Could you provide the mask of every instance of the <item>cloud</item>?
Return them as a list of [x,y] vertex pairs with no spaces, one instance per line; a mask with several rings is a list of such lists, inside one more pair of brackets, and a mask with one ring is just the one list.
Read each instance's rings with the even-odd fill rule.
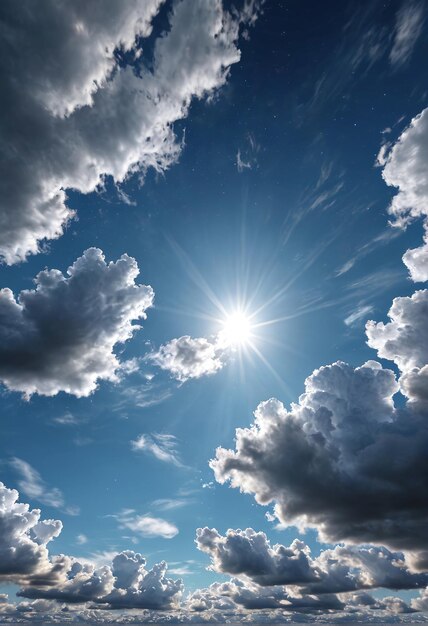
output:
[[258,167],[257,157],[260,150],[260,145],[256,141],[252,133],[248,133],[246,138],[245,147],[238,149],[236,159],[236,164],[238,172],[241,173],[246,169],[252,169]]
[[[60,535],[63,524],[58,520],[40,520],[40,511],[18,501],[19,495],[17,491],[6,488],[4,484],[0,482],[0,582],[12,582],[22,586],[17,595],[31,599],[53,600],[70,603],[94,602],[113,609],[126,608],[168,609],[175,605],[181,597],[182,589],[182,582],[169,579],[165,576],[167,567],[165,562],[158,563],[151,569],[146,569],[146,559],[140,554],[129,550],[115,555],[110,565],[97,565],[88,561],[82,562],[70,556],[50,556],[47,547],[49,542]],[[167,532],[166,521],[147,518],[160,525],[161,532]]]
[[218,481],[252,494],[260,505],[275,503],[275,515],[286,526],[296,525],[301,529],[311,527],[317,529],[321,541],[384,544],[397,550],[415,550],[423,561],[428,545],[425,531],[428,515],[428,507],[424,494],[428,486],[428,475],[425,457],[428,436],[427,417],[409,405],[402,408],[394,407],[393,397],[399,388],[393,372],[370,360],[362,366],[355,368],[340,362],[316,370],[305,382],[305,392],[288,411],[276,398],[260,403],[255,413],[255,423],[249,428],[236,429],[236,450],[219,449],[210,464]]
[[391,321],[387,323],[370,321],[366,323],[367,342],[369,346],[377,350],[379,357],[394,361],[402,373],[399,381],[403,392],[412,402],[428,402],[428,367],[426,367],[428,359],[428,290],[421,290],[416,292],[410,297],[399,297],[394,299],[388,314]]
[[173,464],[180,467],[182,464],[179,458],[177,448],[177,441],[175,436],[167,433],[153,433],[152,435],[142,434],[135,440],[131,442],[131,446],[134,451],[144,451],[151,454],[160,461]]
[[9,489],[2,483],[0,483],[0,580],[20,583],[20,581],[37,577],[44,580],[54,576],[55,569],[49,559],[48,551],[46,546],[51,540],[59,535],[62,529],[62,523],[58,520],[40,520],[41,512],[37,509],[31,510],[28,504],[18,502],[19,495],[17,491]]
[[318,578],[310,563],[309,550],[302,550],[303,544],[296,539],[288,548],[278,544],[271,547],[264,533],[258,533],[250,528],[243,531],[228,530],[225,537],[221,536],[216,529],[197,528],[195,542],[199,550],[208,553],[212,558],[212,569],[217,572],[230,574],[238,576],[244,574],[260,585],[264,586],[298,584],[314,581]]
[[[203,528],[198,536],[218,571],[228,571],[232,565],[239,569],[244,579],[234,578],[193,592],[183,601],[183,581],[167,578],[167,563],[161,562],[149,569],[143,554],[129,550],[107,555],[102,563],[95,560],[80,560],[71,556],[50,556],[46,545],[61,533],[62,523],[56,520],[40,520],[40,512],[18,501],[18,492],[0,484],[0,577],[2,582],[12,582],[21,586],[17,596],[27,599],[14,605],[8,603],[6,595],[0,598],[0,619],[20,621],[26,619],[49,623],[64,622],[65,616],[77,622],[139,623],[143,620],[159,622],[164,621],[163,615],[149,612],[165,611],[165,621],[173,618],[180,623],[190,623],[195,615],[204,614],[200,621],[237,621],[241,619],[278,622],[290,614],[319,615],[335,611],[339,616],[365,609],[383,611],[385,616],[417,609],[409,607],[399,598],[374,599],[366,593],[331,593],[328,589],[379,584],[397,589],[412,588],[426,583],[426,575],[409,573],[402,554],[389,552],[384,548],[341,546],[323,552],[314,560],[304,542],[296,541],[288,547],[277,545],[271,546],[265,535],[254,531],[229,531],[225,537]],[[275,580],[293,580],[293,570],[298,573],[301,587],[266,584]],[[109,611],[143,609],[149,613],[139,615],[119,613],[114,617]],[[255,579],[264,575],[263,585],[256,584]],[[253,617],[245,612],[257,610]],[[424,591],[418,602],[424,603]],[[297,563],[302,559],[303,569]]]
[[271,545],[265,533],[254,531],[251,527],[244,530],[228,530],[225,536],[220,535],[216,529],[201,528],[196,531],[196,544],[198,549],[208,554],[211,558],[211,570],[245,578],[263,587],[282,585],[298,587],[303,594],[326,594],[351,592],[363,589],[381,587],[393,589],[408,589],[424,587],[428,581],[428,575],[411,572],[403,554],[392,552],[383,547],[366,546],[337,546],[333,549],[322,551],[318,557],[313,558],[309,546],[296,538],[289,547],[279,544]]
[[178,528],[173,524],[161,518],[158,518],[147,515],[136,515],[134,511],[126,510],[117,516],[118,521],[121,528],[127,528],[135,532],[144,537],[150,538],[155,537],[162,537],[168,539],[175,537],[179,532]]
[[354,310],[345,318],[344,323],[348,326],[352,326],[358,322],[363,318],[366,318],[367,315],[372,312],[374,306],[370,305],[360,305]]
[[428,281],[428,221],[425,224],[425,232],[423,245],[417,248],[407,250],[403,256],[403,261],[409,271],[411,277],[414,282],[423,282]]
[[136,284],[135,280],[139,273],[136,261],[124,253],[118,261],[106,263],[102,251],[96,248],[90,248],[68,268],[66,276],[58,270],[45,270],[39,273],[35,280],[37,289],[21,291],[17,299],[9,289],[0,290],[0,379],[9,389],[22,392],[27,396],[36,393],[52,397],[61,390],[80,397],[89,395],[96,387],[98,380],[116,381],[121,363],[113,351],[117,343],[125,343],[139,327],[131,321],[146,317],[145,310],[152,305],[154,294],[150,286]]
[[[428,182],[426,174],[428,163],[428,109],[424,109],[420,114],[413,118],[410,124],[403,132],[384,159],[385,164],[382,173],[383,178],[388,185],[398,188],[398,192],[393,198],[389,208],[394,225],[404,227],[414,219],[421,218],[425,220],[425,224],[427,228],[428,208]],[[402,259],[410,271],[411,278],[415,281],[424,281],[428,279],[428,244],[425,236],[424,243],[421,247],[407,251]]]
[[62,492],[57,488],[49,489],[39,473],[27,462],[14,456],[9,463],[13,468],[21,477],[18,481],[18,485],[21,491],[27,496],[49,506],[56,508],[60,508],[64,507],[64,498]]
[[409,60],[418,39],[422,32],[425,18],[424,13],[424,7],[422,2],[404,2],[397,14],[395,35],[393,45],[389,56],[391,64],[397,66],[402,66]]
[[223,357],[225,353],[225,348],[219,344],[217,337],[212,340],[205,338],[193,338],[187,335],[172,340],[161,346],[157,352],[152,353],[147,357],[162,369],[170,372],[172,376],[181,382],[184,382],[190,379],[213,374],[220,370],[224,365]]
[[173,123],[186,117],[192,99],[206,97],[226,82],[230,66],[240,60],[237,44],[240,26],[251,25],[257,14],[257,7],[247,3],[245,12],[232,15],[223,10],[221,0],[191,0],[175,1],[169,14],[169,29],[155,40],[152,61],[147,58],[144,38],[150,36],[152,20],[159,10],[162,0],[131,0],[125,3],[113,0],[74,4],[49,1],[42,14],[30,1],[17,7],[13,0],[2,3],[2,22],[4,26],[0,59],[0,73],[4,96],[1,103],[2,175],[0,214],[0,254],[9,265],[40,251],[41,242],[60,237],[74,212],[67,203],[67,188],[86,193],[94,190],[110,175],[118,184],[137,171],[142,178],[149,167],[161,173],[178,159],[182,147],[173,130]]

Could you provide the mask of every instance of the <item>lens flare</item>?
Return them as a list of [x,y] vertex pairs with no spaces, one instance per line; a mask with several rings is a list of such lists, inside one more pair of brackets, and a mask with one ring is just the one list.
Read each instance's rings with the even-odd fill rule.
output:
[[237,347],[247,345],[251,340],[251,332],[252,326],[250,318],[245,313],[237,311],[226,316],[226,317],[222,322],[222,327],[220,333],[221,340],[227,345]]

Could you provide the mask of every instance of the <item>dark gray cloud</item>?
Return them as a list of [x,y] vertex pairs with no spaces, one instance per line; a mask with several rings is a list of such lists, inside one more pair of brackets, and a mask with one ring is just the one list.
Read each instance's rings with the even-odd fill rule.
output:
[[[176,139],[172,126],[175,121],[186,118],[192,98],[202,98],[226,82],[230,66],[239,61],[240,55],[237,45],[240,24],[251,23],[257,13],[257,6],[253,3],[252,11],[231,15],[224,11],[221,0],[175,0],[170,16],[170,30],[156,40],[152,68],[146,67],[137,41],[150,34],[152,17],[159,11],[162,0],[148,0],[73,2],[46,0],[42,13],[30,0],[17,3],[9,0],[1,3],[0,73],[3,90],[0,121],[1,152],[0,217],[0,254],[9,265],[39,251],[40,241],[58,238],[74,213],[67,203],[66,190],[70,188],[86,193],[92,191],[110,174],[118,183],[137,171],[143,176],[149,167],[159,172],[168,168],[179,156],[182,143]],[[133,53],[138,72],[132,66],[120,67],[114,55],[116,51]]]
[[305,392],[288,412],[279,400],[272,399],[259,405],[255,413],[255,423],[249,428],[236,429],[236,450],[217,448],[216,457],[211,463],[217,480],[254,495],[257,502],[264,505],[275,503],[275,513],[282,524],[316,528],[322,541],[384,544],[397,550],[415,550],[423,554],[428,547],[425,529],[428,518],[428,504],[424,495],[428,487],[428,471],[425,451],[428,444],[428,427],[426,417],[418,408],[394,408],[393,397],[399,388],[392,370],[384,369],[377,362],[371,361],[356,369],[340,362],[316,370],[305,382]]
[[211,569],[217,572],[243,577],[262,587],[284,585],[299,587],[302,593],[311,595],[342,593],[371,588],[383,587],[396,590],[403,589],[422,588],[428,584],[428,574],[411,572],[403,554],[390,551],[383,547],[366,546],[337,546],[333,549],[323,550],[318,557],[313,558],[309,547],[303,542],[296,539],[288,547],[281,544],[271,545],[265,533],[257,532],[250,528],[243,530],[228,530],[225,536],[220,535],[216,529],[197,528],[196,541],[197,548],[211,556]]
[[36,289],[21,291],[17,299],[9,289],[0,290],[0,379],[9,389],[23,392],[27,396],[36,393],[51,396],[63,391],[79,396],[87,396],[95,389],[98,380],[117,380],[121,364],[114,352],[115,346],[128,340],[139,326],[131,321],[146,318],[145,310],[152,305],[154,294],[152,288],[135,282],[139,272],[136,261],[125,254],[118,261],[106,263],[102,251],[96,248],[90,248],[68,268],[66,276],[58,270],[45,270],[36,275]]

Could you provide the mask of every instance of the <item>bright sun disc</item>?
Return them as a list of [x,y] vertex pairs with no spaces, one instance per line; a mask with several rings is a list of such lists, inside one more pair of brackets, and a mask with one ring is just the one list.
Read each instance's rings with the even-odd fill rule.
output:
[[227,316],[223,323],[223,327],[221,333],[223,340],[229,345],[241,346],[249,342],[251,337],[251,326],[250,319],[243,313],[237,312]]

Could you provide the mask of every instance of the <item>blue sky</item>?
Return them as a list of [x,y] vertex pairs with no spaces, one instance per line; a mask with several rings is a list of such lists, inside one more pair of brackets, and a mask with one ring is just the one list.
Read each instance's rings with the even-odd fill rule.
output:
[[[250,428],[258,404],[276,397],[289,409],[305,390],[304,380],[320,367],[344,360],[352,369],[376,359],[399,380],[395,402],[397,417],[382,417],[370,382],[350,384],[327,409],[332,415],[342,401],[348,407],[349,435],[354,442],[363,436],[355,425],[373,409],[373,423],[426,415],[426,305],[422,279],[428,262],[422,239],[426,216],[428,135],[420,115],[428,104],[426,76],[427,7],[424,1],[356,2],[248,2],[235,8],[228,2],[164,2],[100,3],[92,1],[93,11],[49,2],[37,13],[25,2],[14,17],[11,3],[1,9],[7,27],[2,50],[15,64],[2,63],[7,125],[1,126],[5,189],[0,222],[8,225],[1,240],[1,286],[16,294],[33,288],[38,273],[56,268],[66,276],[41,275],[37,293],[46,293],[22,321],[4,305],[0,321],[0,361],[2,429],[0,444],[1,481],[46,519],[62,520],[63,529],[48,545],[50,560],[60,553],[100,568],[126,549],[145,555],[149,568],[164,559],[171,579],[183,578],[184,591],[156,613],[150,603],[122,608],[97,596],[68,605],[71,619],[119,621],[127,616],[148,621],[164,619],[215,621],[235,620],[354,619],[423,620],[428,606],[425,567],[411,565],[414,554],[426,555],[427,548],[412,527],[406,540],[408,513],[404,500],[393,513],[385,508],[404,539],[387,538],[382,524],[354,535],[314,512],[313,503],[296,504],[307,525],[288,508],[305,481],[307,457],[298,457],[290,478],[270,475],[266,467],[276,467],[272,441],[262,454],[267,466],[234,470],[219,460],[215,474],[209,464],[218,447],[234,451],[238,428]],[[389,586],[370,569],[371,583],[353,587],[354,596],[369,590],[378,606],[339,593],[340,607],[328,606],[326,595],[307,588],[297,591],[318,598],[322,608],[301,612],[283,583],[258,586],[257,565],[233,569],[213,546],[195,545],[195,529],[208,527],[224,533],[249,528],[265,533],[272,546],[302,540],[312,551],[312,558],[336,546],[370,546],[400,553],[409,583]],[[0,578],[6,594],[1,623],[42,618],[60,623],[64,596],[53,600],[12,565]],[[284,594],[296,609],[284,610],[284,602],[262,604],[260,612],[211,584],[228,582],[233,575],[254,593]],[[141,273],[117,280],[99,252],[93,269],[84,250],[100,248],[107,264],[128,255],[120,267],[132,273],[132,256]],[[411,459],[404,470],[418,474],[421,490],[427,479],[416,440],[401,456]],[[59,35],[42,36],[54,23],[72,39],[90,31],[75,58]],[[396,325],[407,346],[390,345],[380,326],[364,330],[368,319]],[[216,595],[208,610],[192,609],[187,593],[208,594]],[[237,328],[221,343],[228,316],[244,311]],[[190,337],[186,365],[178,361],[175,341]],[[422,247],[416,270],[402,258],[406,251]],[[368,423],[363,433],[375,445],[384,435]],[[421,299],[417,315],[404,317],[417,289]],[[405,299],[393,323],[387,312],[398,295]],[[372,482],[377,487],[387,469],[364,469]],[[410,506],[415,520],[426,522],[425,504]],[[426,429],[418,420],[410,430],[425,442]],[[237,341],[235,335],[248,322],[250,336]],[[19,615],[16,602],[44,602],[32,605]],[[93,610],[98,601],[121,611]],[[352,575],[362,566],[354,554]],[[221,594],[236,605],[222,607]],[[210,33],[224,19],[215,41]],[[65,272],[79,259],[74,276]],[[365,492],[349,479],[359,497]],[[74,211],[67,224],[63,211]],[[415,371],[422,381],[413,388]],[[57,591],[64,582],[48,583]],[[54,291],[53,280],[65,283]]]

